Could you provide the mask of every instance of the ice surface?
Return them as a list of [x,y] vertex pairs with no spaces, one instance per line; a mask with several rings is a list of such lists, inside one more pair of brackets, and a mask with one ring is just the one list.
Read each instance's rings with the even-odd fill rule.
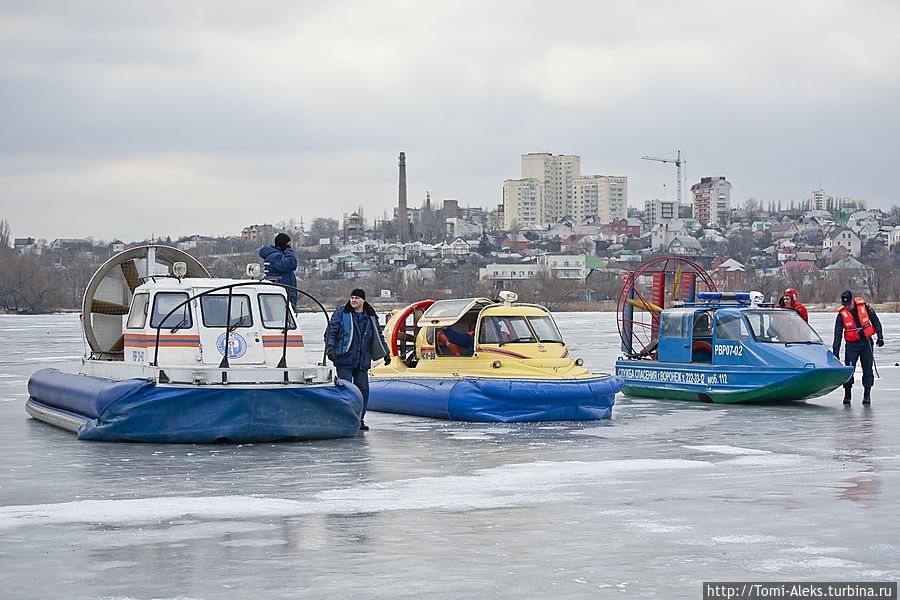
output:
[[[467,424],[372,412],[366,419],[372,430],[353,439],[307,443],[205,446],[90,443],[28,418],[23,409],[28,375],[46,365],[77,371],[82,349],[77,315],[0,316],[0,588],[8,598],[606,598],[700,598],[703,580],[897,580],[900,576],[900,526],[897,519],[900,392],[900,315],[881,314],[888,345],[877,351],[880,371],[871,408],[860,406],[858,385],[852,407],[843,407],[840,393],[792,405],[716,405],[619,397],[611,420],[585,423]],[[557,315],[570,352],[594,369],[610,371],[618,351],[613,314],[574,313]],[[313,357],[321,353],[322,315],[301,318]],[[829,344],[834,315],[812,314],[812,322]]]

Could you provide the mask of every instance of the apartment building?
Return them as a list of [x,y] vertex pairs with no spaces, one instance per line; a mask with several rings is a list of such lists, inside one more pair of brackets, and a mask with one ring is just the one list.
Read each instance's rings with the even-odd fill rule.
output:
[[627,177],[617,176],[587,175],[575,178],[573,186],[573,199],[571,216],[576,224],[587,218],[596,216],[602,224],[627,217]]
[[649,229],[656,225],[662,223],[666,223],[674,219],[679,219],[680,204],[677,199],[674,200],[660,199],[645,200],[645,217],[644,221]]
[[[512,224],[541,227],[567,217],[576,222],[595,216],[603,223],[627,217],[627,177],[617,176],[589,175],[581,176],[581,157],[574,155],[553,155],[549,153],[529,153],[522,155],[522,179],[504,181],[504,223],[508,230]],[[540,188],[540,195],[535,188],[535,181]]]
[[522,179],[536,179],[543,182],[544,188],[544,199],[542,219],[542,223],[548,223],[573,214],[574,186],[574,180],[581,175],[580,157],[575,155],[553,155],[549,153],[530,153],[521,155]]
[[544,222],[543,206],[544,202],[544,181],[536,179],[504,180],[503,196],[504,229],[510,231],[525,228],[534,228],[541,227]]
[[703,177],[700,182],[690,186],[693,198],[693,216],[703,225],[714,223],[721,225],[728,225],[730,221],[731,203],[730,198],[732,186],[724,177]]

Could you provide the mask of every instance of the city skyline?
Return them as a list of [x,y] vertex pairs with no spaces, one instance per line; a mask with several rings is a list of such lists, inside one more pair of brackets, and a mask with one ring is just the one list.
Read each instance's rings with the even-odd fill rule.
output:
[[641,156],[684,156],[684,190],[704,177],[725,176],[733,185],[732,205],[752,196],[763,202],[800,203],[820,188],[832,196],[861,198],[871,207],[886,209],[900,201],[889,175],[900,137],[896,107],[900,90],[900,42],[892,32],[900,22],[900,7],[888,2],[750,3],[643,3],[639,6],[571,1],[554,5],[487,2],[479,5],[345,2],[332,4],[268,2],[246,5],[152,3],[6,4],[0,7],[0,71],[4,92],[0,100],[0,197],[14,236],[140,239],[156,235],[226,234],[249,224],[339,216],[362,205],[372,219],[397,205],[397,154],[406,152],[409,206],[419,207],[429,189],[434,203],[453,197],[464,205],[492,208],[502,202],[503,180],[518,177],[522,153],[579,154],[583,173],[627,176],[629,206],[643,208],[646,199],[675,197],[675,165],[641,160]]

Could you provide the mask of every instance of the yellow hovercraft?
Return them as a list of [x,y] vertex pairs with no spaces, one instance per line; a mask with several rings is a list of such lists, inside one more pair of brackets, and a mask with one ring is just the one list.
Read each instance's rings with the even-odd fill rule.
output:
[[499,303],[483,298],[420,301],[392,313],[384,331],[391,357],[391,364],[371,369],[369,410],[465,421],[500,422],[572,420],[596,420],[610,417],[615,395],[623,386],[622,379],[612,375],[593,373],[582,366],[582,360],[571,357],[553,318],[547,308],[532,304],[517,304],[515,292],[502,291]]

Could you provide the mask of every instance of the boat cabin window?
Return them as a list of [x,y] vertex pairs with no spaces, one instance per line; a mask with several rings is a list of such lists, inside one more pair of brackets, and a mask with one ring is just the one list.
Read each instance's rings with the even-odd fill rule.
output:
[[499,344],[517,342],[535,342],[536,340],[524,317],[489,316],[482,319],[479,339],[480,343]]
[[[188,300],[188,294],[181,292],[160,292],[155,294],[150,324],[153,329],[158,327],[180,329],[193,327],[191,312],[189,304],[184,301]],[[178,305],[182,306],[173,313],[163,323],[163,318]]]
[[703,338],[712,336],[712,320],[710,312],[699,312],[695,314],[694,322],[693,335],[694,338]]
[[766,310],[744,311],[755,339],[760,342],[767,343],[812,343],[821,344],[822,340],[810,326],[793,310],[770,309]]
[[748,327],[741,315],[732,313],[733,314],[717,314],[716,319],[716,337],[720,340],[736,340],[745,341],[750,339],[750,332]]
[[145,328],[149,304],[149,294],[145,293],[135,294],[132,304],[127,323],[127,328],[134,329],[140,329]]
[[250,309],[250,299],[248,295],[232,294],[231,299],[231,307],[230,316],[227,316],[229,296],[222,294],[200,296],[203,325],[207,327],[249,327],[253,325]]
[[431,305],[426,311],[423,316],[427,321],[434,319],[440,319],[459,315],[472,303],[472,299],[464,299],[462,300],[440,300]]
[[691,311],[687,309],[670,309],[660,314],[660,336],[667,338],[685,338],[690,337],[690,321]]
[[695,312],[694,319],[693,332],[691,350],[691,362],[697,362],[708,363],[712,361],[712,330],[713,328],[712,313],[708,311]]
[[288,329],[296,329],[296,324],[290,311],[286,311],[286,296],[278,294],[259,294],[258,297],[263,327],[269,329],[284,329],[285,317],[287,313],[288,325]]
[[543,342],[553,342],[562,343],[562,337],[552,319],[548,316],[541,316],[539,317],[528,317],[528,320],[531,325],[533,330],[537,337],[538,341]]

